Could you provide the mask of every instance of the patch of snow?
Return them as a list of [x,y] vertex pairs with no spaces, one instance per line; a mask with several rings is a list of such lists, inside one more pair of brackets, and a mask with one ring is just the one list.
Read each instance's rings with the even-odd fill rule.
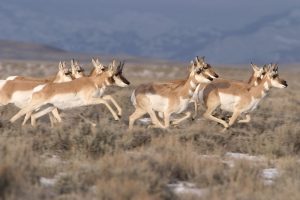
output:
[[138,119],[142,124],[146,124],[147,125],[151,123],[152,122],[151,118],[141,118],[139,119]]
[[40,184],[45,187],[53,187],[61,177],[66,176],[66,173],[61,172],[57,174],[52,178],[48,178],[42,177],[40,179]]
[[46,187],[50,187],[54,186],[57,181],[57,179],[55,178],[49,178],[41,177],[40,179],[40,183],[41,185]]
[[197,196],[198,197],[203,197],[208,194],[208,189],[206,188],[197,188],[195,184],[194,183],[186,182],[175,182],[177,183],[168,184],[168,186],[175,194],[180,195],[188,194]]
[[227,152],[225,155],[225,157],[233,159],[239,159],[253,161],[265,161],[266,159],[265,157],[261,156],[254,156],[247,154],[239,153]]
[[265,184],[268,185],[269,185],[273,184],[274,180],[278,177],[279,177],[280,174],[277,168],[266,168],[268,169],[263,169],[262,173],[261,175],[263,179]]

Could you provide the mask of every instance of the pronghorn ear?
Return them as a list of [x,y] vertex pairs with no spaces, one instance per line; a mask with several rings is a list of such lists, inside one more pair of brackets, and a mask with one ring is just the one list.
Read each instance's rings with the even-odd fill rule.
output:
[[92,63],[94,67],[97,67],[97,62],[93,57],[92,59]]
[[190,63],[191,63],[190,72],[193,72],[195,69],[197,65],[194,61],[193,59]]
[[63,70],[62,62],[60,60],[59,64],[58,68],[59,66],[59,70]]
[[251,66],[254,71],[259,71],[260,70],[258,66],[255,64],[254,65],[251,61]]

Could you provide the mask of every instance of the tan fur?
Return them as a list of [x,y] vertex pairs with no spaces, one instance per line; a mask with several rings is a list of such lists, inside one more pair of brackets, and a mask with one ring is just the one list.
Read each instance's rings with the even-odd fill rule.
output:
[[[81,106],[99,104],[105,104],[113,115],[116,120],[120,119],[107,102],[110,96],[103,96],[106,87],[110,85],[117,85],[123,87],[128,86],[129,82],[122,76],[122,71],[123,65],[118,67],[118,68],[114,70],[113,65],[107,70],[98,76],[92,77],[84,77],[76,79],[70,82],[58,84],[54,83],[47,85],[41,90],[33,94],[31,102],[11,119],[10,121],[13,122],[26,113],[41,107],[46,104],[51,104],[55,107],[62,109]],[[68,97],[68,101],[67,101],[64,97]],[[118,82],[121,78],[122,82]],[[61,94],[62,98],[59,98]]]
[[[205,73],[206,72],[204,68],[205,64],[203,60],[203,63],[193,62],[191,68],[189,76],[186,79],[170,81],[165,83],[156,83],[142,84],[136,88],[132,95],[132,101],[136,109],[134,113],[129,117],[129,129],[132,129],[134,123],[136,119],[147,113],[150,115],[153,124],[161,128],[168,128],[170,123],[169,119],[171,114],[176,113],[182,113],[186,108],[198,84],[202,82],[208,82],[212,80],[210,76]],[[164,126],[157,118],[155,112],[162,112],[164,115]],[[182,121],[188,117],[191,113],[185,113],[186,115],[182,118],[177,120],[173,123],[178,123]]]
[[[265,66],[261,68],[259,67],[255,64],[251,63],[251,68],[252,66],[253,71],[248,81],[248,82],[239,81],[235,80],[231,80],[223,79],[221,78],[213,81],[213,83],[215,83],[225,90],[225,93],[228,89],[229,93],[233,90],[235,90],[231,88],[231,86],[236,87],[240,87],[237,85],[240,85],[242,87],[247,87],[248,89],[254,86],[258,85],[261,80],[262,76],[266,73],[266,66]],[[200,103],[199,100],[202,101],[203,91],[203,89],[209,84],[201,84],[196,90],[194,97],[193,95],[194,108],[194,112],[193,119],[195,119],[197,115],[198,111],[198,104]],[[249,118],[249,116],[246,117]]]
[[[6,83],[1,87],[0,94],[0,105],[6,105],[9,103],[13,103],[18,107],[22,108],[30,98],[32,93],[33,89],[39,85],[48,84],[46,83],[53,82],[59,82],[68,81],[72,80],[69,70],[65,67],[65,63],[60,62],[59,65],[59,70],[57,74],[57,75],[52,78],[45,79],[45,80],[38,78],[37,79],[28,77],[23,77],[19,76],[12,80],[3,80],[1,81]],[[18,93],[22,93],[20,94],[23,99],[19,100],[11,97],[14,95]],[[31,116],[29,115],[25,117],[29,118]],[[23,123],[24,124],[25,122],[25,118]]]
[[[217,80],[211,83],[206,86],[203,92],[203,100],[205,105],[207,109],[203,116],[207,118],[222,124],[226,129],[234,123],[238,116],[244,113],[247,114],[245,120],[241,120],[241,122],[250,122],[250,116],[248,113],[255,109],[260,101],[265,97],[271,87],[279,87],[283,88],[287,86],[286,82],[280,79],[276,70],[276,66],[272,65],[271,67],[270,65],[266,74],[260,82],[255,86],[249,87],[249,85],[241,82],[224,80]],[[218,107],[221,107],[221,109],[230,112],[234,112],[228,123],[223,120],[217,118],[212,116],[212,112]],[[273,75],[276,76],[274,79]]]

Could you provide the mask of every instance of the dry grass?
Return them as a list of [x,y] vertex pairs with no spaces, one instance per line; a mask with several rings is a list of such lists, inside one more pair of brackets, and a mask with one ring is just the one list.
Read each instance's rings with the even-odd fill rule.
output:
[[[281,75],[289,82],[289,88],[282,90],[274,89],[253,114],[253,121],[248,124],[237,124],[225,133],[221,133],[222,127],[214,122],[204,120],[201,116],[202,110],[195,121],[186,121],[181,126],[167,130],[149,129],[142,125],[137,124],[135,130],[131,133],[127,132],[128,117],[133,111],[129,96],[134,87],[140,83],[155,80],[163,80],[184,77],[187,70],[183,67],[163,65],[163,67],[146,65],[142,66],[128,65],[124,73],[132,83],[131,87],[126,89],[112,88],[107,91],[112,94],[121,105],[124,111],[123,118],[118,122],[114,121],[108,110],[103,106],[94,106],[76,109],[62,113],[64,123],[54,128],[49,128],[49,119],[46,117],[38,121],[38,126],[33,128],[29,124],[21,128],[20,121],[15,124],[7,124],[8,119],[19,110],[11,105],[0,108],[1,117],[0,132],[0,198],[5,199],[146,199],[209,199],[214,200],[223,199],[298,199],[300,184],[300,162],[299,158],[300,148],[300,115],[299,70],[281,67]],[[35,62],[27,63],[7,61],[1,63],[1,77],[19,74],[37,76],[52,74],[56,72],[56,64]],[[178,194],[169,188],[167,184],[176,183],[181,181],[194,183],[197,188],[206,189],[203,197],[192,193],[188,194]],[[223,77],[246,80],[251,72],[247,69],[217,68],[217,72]],[[226,152],[236,152],[262,156],[265,158],[259,161],[234,159],[226,157]],[[281,175],[274,179],[272,184],[266,184],[261,174],[265,168],[277,168]],[[97,123],[97,127],[92,127],[79,117],[79,114]],[[42,179],[52,182],[47,185]]]

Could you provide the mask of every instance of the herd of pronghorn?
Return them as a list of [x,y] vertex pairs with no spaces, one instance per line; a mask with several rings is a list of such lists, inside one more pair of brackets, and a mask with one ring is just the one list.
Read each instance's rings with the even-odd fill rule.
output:
[[[247,123],[251,120],[250,113],[266,95],[271,87],[282,88],[287,87],[287,82],[279,77],[277,64],[270,64],[260,67],[251,63],[253,72],[248,82],[229,80],[219,78],[211,65],[205,62],[204,57],[196,57],[191,63],[189,69],[189,75],[183,79],[161,82],[157,82],[142,84],[135,88],[131,96],[131,101],[136,110],[129,117],[129,129],[132,129],[135,121],[148,113],[152,122],[151,127],[167,128],[171,125],[176,125],[189,118],[195,118],[198,108],[199,103],[204,104],[205,110],[204,117],[217,122],[223,125],[225,130],[234,124],[238,117],[244,117],[237,122],[242,123]],[[58,123],[62,121],[58,111],[68,109],[89,105],[104,104],[109,110],[115,120],[119,120],[122,114],[122,109],[111,95],[105,93],[106,88],[112,86],[127,87],[130,83],[123,75],[124,61],[117,64],[114,59],[108,66],[104,66],[98,59],[92,59],[93,68],[89,75],[85,75],[83,69],[74,58],[71,62],[71,69],[68,69],[65,62],[60,62],[58,73],[50,77],[38,78],[19,76],[11,76],[4,80],[0,80],[0,105],[6,105],[11,103],[22,109],[10,119],[10,122],[14,122],[25,114],[23,125],[31,118],[31,125],[36,126],[36,119],[49,113],[51,124]],[[228,122],[212,115],[217,108],[233,113]],[[187,108],[192,101],[195,106],[195,111],[193,115]],[[179,118],[176,118],[176,114],[185,114]],[[110,105],[113,104],[117,111]]]

